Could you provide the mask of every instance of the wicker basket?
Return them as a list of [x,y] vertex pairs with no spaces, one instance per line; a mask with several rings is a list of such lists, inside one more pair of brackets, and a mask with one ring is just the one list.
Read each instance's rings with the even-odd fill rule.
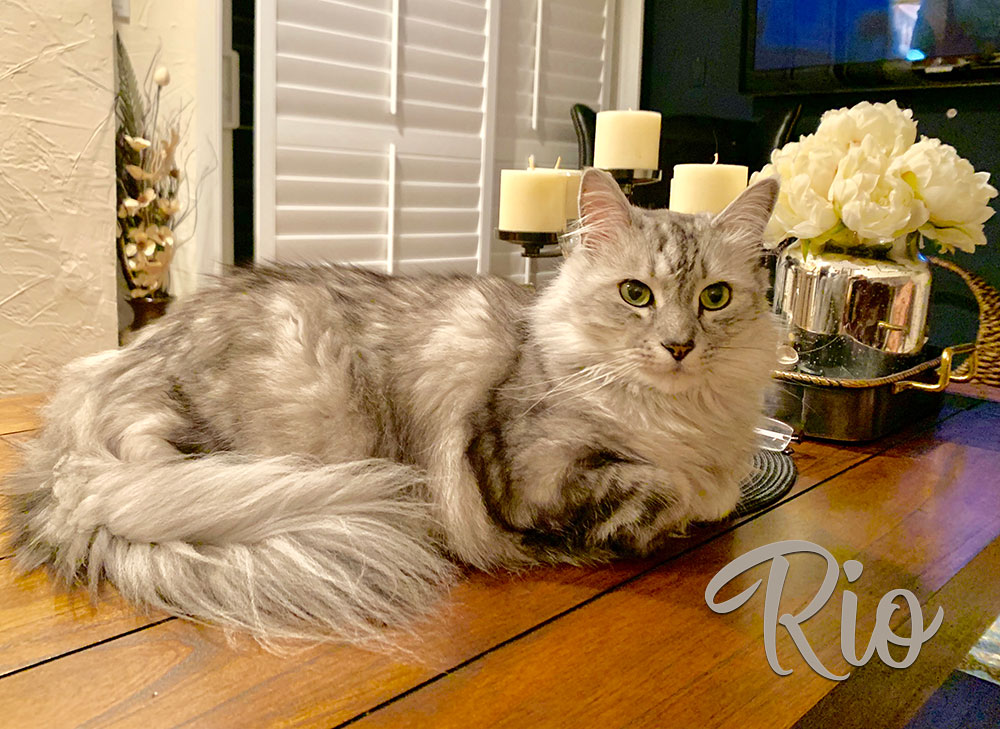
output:
[[[967,271],[950,260],[932,257],[928,259],[935,265],[953,272],[960,276],[973,293],[979,306],[979,325],[975,348],[975,368],[968,382],[995,387],[1000,387],[1000,293],[979,276]],[[969,365],[967,361],[956,370],[956,374],[962,376],[968,373]]]

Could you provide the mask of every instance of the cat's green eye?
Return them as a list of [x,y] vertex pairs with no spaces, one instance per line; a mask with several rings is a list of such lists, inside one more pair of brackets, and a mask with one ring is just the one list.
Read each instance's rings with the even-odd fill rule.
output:
[[704,288],[700,295],[699,300],[703,309],[708,310],[718,310],[723,308],[729,304],[732,292],[731,288],[726,282],[717,282]]
[[619,288],[620,294],[624,301],[633,306],[640,307],[644,307],[650,305],[653,299],[652,293],[648,286],[641,282],[636,280],[627,280],[620,283]]

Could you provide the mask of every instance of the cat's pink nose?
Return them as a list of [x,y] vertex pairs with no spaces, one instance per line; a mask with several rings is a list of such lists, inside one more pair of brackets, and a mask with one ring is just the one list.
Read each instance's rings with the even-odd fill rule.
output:
[[683,343],[663,342],[662,346],[667,349],[676,361],[681,361],[692,351],[695,345],[693,340],[689,340]]

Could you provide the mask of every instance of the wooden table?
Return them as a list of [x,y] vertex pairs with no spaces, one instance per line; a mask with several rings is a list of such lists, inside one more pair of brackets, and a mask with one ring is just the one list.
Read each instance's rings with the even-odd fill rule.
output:
[[[519,575],[470,574],[443,605],[439,617],[419,630],[423,640],[410,640],[410,653],[388,657],[339,646],[313,646],[274,656],[242,637],[230,644],[218,630],[131,607],[109,590],[94,607],[81,589],[69,595],[56,590],[44,573],[17,576],[9,558],[0,557],[0,727],[279,727],[474,726],[545,727],[677,727],[901,726],[942,681],[1000,609],[1000,405],[955,399],[937,417],[878,443],[847,447],[811,442],[796,447],[800,480],[779,506],[748,519],[696,531],[656,558],[596,568],[539,569]],[[806,665],[784,630],[778,630],[777,655],[791,674],[779,677],[769,667],[764,654],[763,587],[740,610],[720,616],[705,606],[705,587],[717,570],[752,548],[785,539],[811,540],[840,560],[859,559],[866,570],[849,588],[859,596],[858,651],[865,650],[879,598],[892,588],[909,588],[920,598],[926,622],[938,605],[945,609],[944,623],[909,669],[889,669],[875,659],[841,683],[822,678]],[[802,628],[820,660],[835,674],[850,670],[840,653],[840,604],[847,582],[842,573],[832,600]],[[12,468],[16,457],[9,446],[36,426],[37,398],[0,401],[0,471]],[[781,601],[782,611],[798,612],[815,594],[825,566],[819,557],[794,554]],[[767,565],[750,570],[720,594],[725,599],[767,575]],[[892,616],[896,632],[907,635],[905,607]]]

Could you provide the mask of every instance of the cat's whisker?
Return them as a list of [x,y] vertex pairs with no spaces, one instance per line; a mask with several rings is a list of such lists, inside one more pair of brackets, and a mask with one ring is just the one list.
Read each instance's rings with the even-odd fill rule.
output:
[[522,385],[509,385],[504,387],[505,391],[537,388],[540,385],[563,382],[580,376],[585,373],[595,365],[591,365],[562,376],[545,380],[534,381],[530,383]]
[[[547,381],[543,381],[526,385],[519,389],[533,388],[537,391],[539,385],[550,383],[555,383],[543,393],[542,398],[565,387],[574,386],[576,380],[590,378],[594,373],[593,371],[596,366],[592,365],[563,377]],[[535,393],[525,396],[511,395],[511,399],[520,399],[525,400],[532,399],[536,397]]]
[[[614,362],[602,360],[590,365],[583,366],[577,370],[565,375],[544,380],[538,380],[522,385],[505,385],[503,388],[505,392],[520,390],[536,389],[540,385],[565,382],[581,377],[599,368],[604,367]],[[626,358],[642,351],[638,346],[625,349],[593,353],[591,354],[620,359]]]
[[533,404],[537,404],[546,398],[572,391],[585,386],[600,376],[600,371],[592,366],[583,371],[576,377],[561,383],[548,389]]
[[[548,398],[569,393],[585,387],[593,383],[608,374],[601,371],[609,366],[613,366],[616,363],[599,363],[584,369],[577,373],[577,377],[583,377],[586,373],[586,377],[578,382],[568,382],[552,388],[545,392],[528,407],[519,417],[523,417],[529,413],[543,401]],[[598,387],[604,386],[602,383]]]
[[588,389],[583,387],[577,388],[573,393],[559,393],[568,396],[563,402],[568,402],[574,400],[585,398],[594,394],[610,384],[622,382],[625,376],[639,368],[639,363],[627,363],[611,371],[602,374],[585,384],[596,385]]

